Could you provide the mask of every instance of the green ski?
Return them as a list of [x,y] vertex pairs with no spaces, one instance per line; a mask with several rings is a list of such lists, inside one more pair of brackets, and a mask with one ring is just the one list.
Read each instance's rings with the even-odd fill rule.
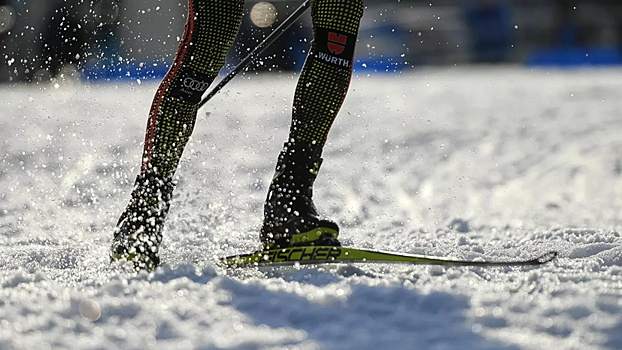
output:
[[470,266],[482,266],[486,267],[501,266],[520,266],[541,265],[551,261],[557,256],[558,252],[549,252],[533,259],[500,261],[478,260],[468,260],[439,257],[388,252],[337,246],[299,246],[280,249],[263,250],[248,254],[236,255],[226,257],[221,260],[227,267],[268,266],[281,266],[315,264],[358,263],[391,263],[437,265]]

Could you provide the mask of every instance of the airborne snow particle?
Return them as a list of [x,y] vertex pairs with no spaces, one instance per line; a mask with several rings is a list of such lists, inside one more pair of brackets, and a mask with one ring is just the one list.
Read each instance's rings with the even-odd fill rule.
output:
[[86,299],[79,302],[78,310],[81,316],[86,319],[92,322],[98,320],[101,316],[101,308],[98,303],[92,300]]

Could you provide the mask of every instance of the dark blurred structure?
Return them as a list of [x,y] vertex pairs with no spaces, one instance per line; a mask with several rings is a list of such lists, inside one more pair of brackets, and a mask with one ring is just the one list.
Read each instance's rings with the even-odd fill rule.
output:
[[44,19],[44,29],[41,35],[41,44],[39,63],[35,68],[43,71],[54,77],[61,73],[62,68],[69,65],[80,67],[85,58],[86,54],[89,49],[90,35],[86,29],[88,24],[85,18],[81,16],[82,12],[77,2],[58,2],[52,5],[51,15]]
[[571,3],[564,1],[557,1],[557,5],[555,10],[554,25],[555,23],[554,32],[554,45],[564,47],[573,47],[578,45],[582,45],[587,41],[584,32],[576,15],[575,6]]
[[[121,0],[19,0],[0,0],[0,46],[2,50],[2,65],[0,65],[0,80],[5,81],[33,81],[48,80],[61,74],[74,74],[83,70],[87,63],[94,60],[101,61],[116,55],[121,51],[119,43],[120,39],[115,33],[120,24]],[[9,7],[14,10],[13,24],[2,31],[4,20],[2,8]]]
[[[359,61],[357,68],[379,72],[398,72],[409,68],[427,65],[457,65],[475,62],[489,62],[501,61],[507,64],[565,67],[617,65],[622,64],[622,0],[492,0],[488,1],[478,0],[434,0],[430,1],[402,0],[398,1],[379,1],[368,7],[363,22],[357,57]],[[489,6],[489,10],[481,11],[485,6]],[[566,47],[561,48],[564,39]]]
[[495,0],[478,0],[473,3],[466,6],[464,16],[464,21],[470,38],[471,38],[470,51],[471,61],[479,63],[500,63],[509,61],[514,38],[513,18],[512,9],[507,3]]
[[10,76],[9,70],[15,61],[14,58],[9,56],[9,50],[6,45],[9,40],[9,36],[11,31],[15,26],[18,10],[16,1],[10,0],[0,0],[0,61],[2,64],[0,67],[0,81],[8,81]]
[[[622,0],[375,0],[367,2],[367,9],[361,25],[355,67],[358,72],[396,72],[427,65],[456,65],[477,62],[555,66],[603,65],[622,64]],[[36,81],[45,76],[53,76],[68,66],[79,70],[83,78],[91,81],[128,80],[159,78],[165,74],[177,48],[185,23],[187,0],[0,0],[0,81]],[[259,71],[298,70],[302,65],[311,36],[308,15],[270,49],[264,57],[248,69]],[[276,10],[274,22],[259,26],[248,18],[252,8],[261,1],[246,0],[247,9],[236,46],[230,53],[230,65],[246,53],[301,4],[303,0],[267,0]]]
[[543,66],[572,67],[579,66],[605,66],[622,64],[622,48],[620,44],[622,37],[622,28],[618,25],[622,19],[622,3],[611,1],[594,1],[589,4],[576,0],[556,0],[551,3],[553,15],[553,26],[547,43],[531,50],[525,60],[528,65]]

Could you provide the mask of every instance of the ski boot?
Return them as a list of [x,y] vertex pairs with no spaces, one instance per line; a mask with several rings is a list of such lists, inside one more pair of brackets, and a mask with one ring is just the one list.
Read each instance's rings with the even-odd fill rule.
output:
[[151,271],[159,265],[158,249],[162,240],[162,229],[170,204],[174,187],[173,182],[168,179],[164,179],[150,171],[137,176],[130,202],[121,216],[116,227],[110,253],[111,261],[123,260],[131,262],[137,271],[144,270]]
[[312,187],[322,162],[321,155],[322,148],[311,144],[300,144],[286,143],[278,158],[275,175],[270,185],[264,208],[264,221],[261,229],[260,236],[265,249],[271,249],[307,245],[322,245],[341,246],[338,240],[339,228],[335,222],[325,219],[321,219],[312,200]]

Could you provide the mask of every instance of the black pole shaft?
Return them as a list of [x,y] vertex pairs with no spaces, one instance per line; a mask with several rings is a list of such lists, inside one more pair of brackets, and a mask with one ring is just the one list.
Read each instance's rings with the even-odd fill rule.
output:
[[310,0],[305,0],[303,4],[297,9],[279,26],[274,30],[259,44],[243,59],[239,62],[237,66],[222,79],[199,103],[198,108],[200,108],[204,105],[226,85],[231,80],[239,73],[246,68],[247,65],[258,57],[297,21],[306,11],[310,6]]

